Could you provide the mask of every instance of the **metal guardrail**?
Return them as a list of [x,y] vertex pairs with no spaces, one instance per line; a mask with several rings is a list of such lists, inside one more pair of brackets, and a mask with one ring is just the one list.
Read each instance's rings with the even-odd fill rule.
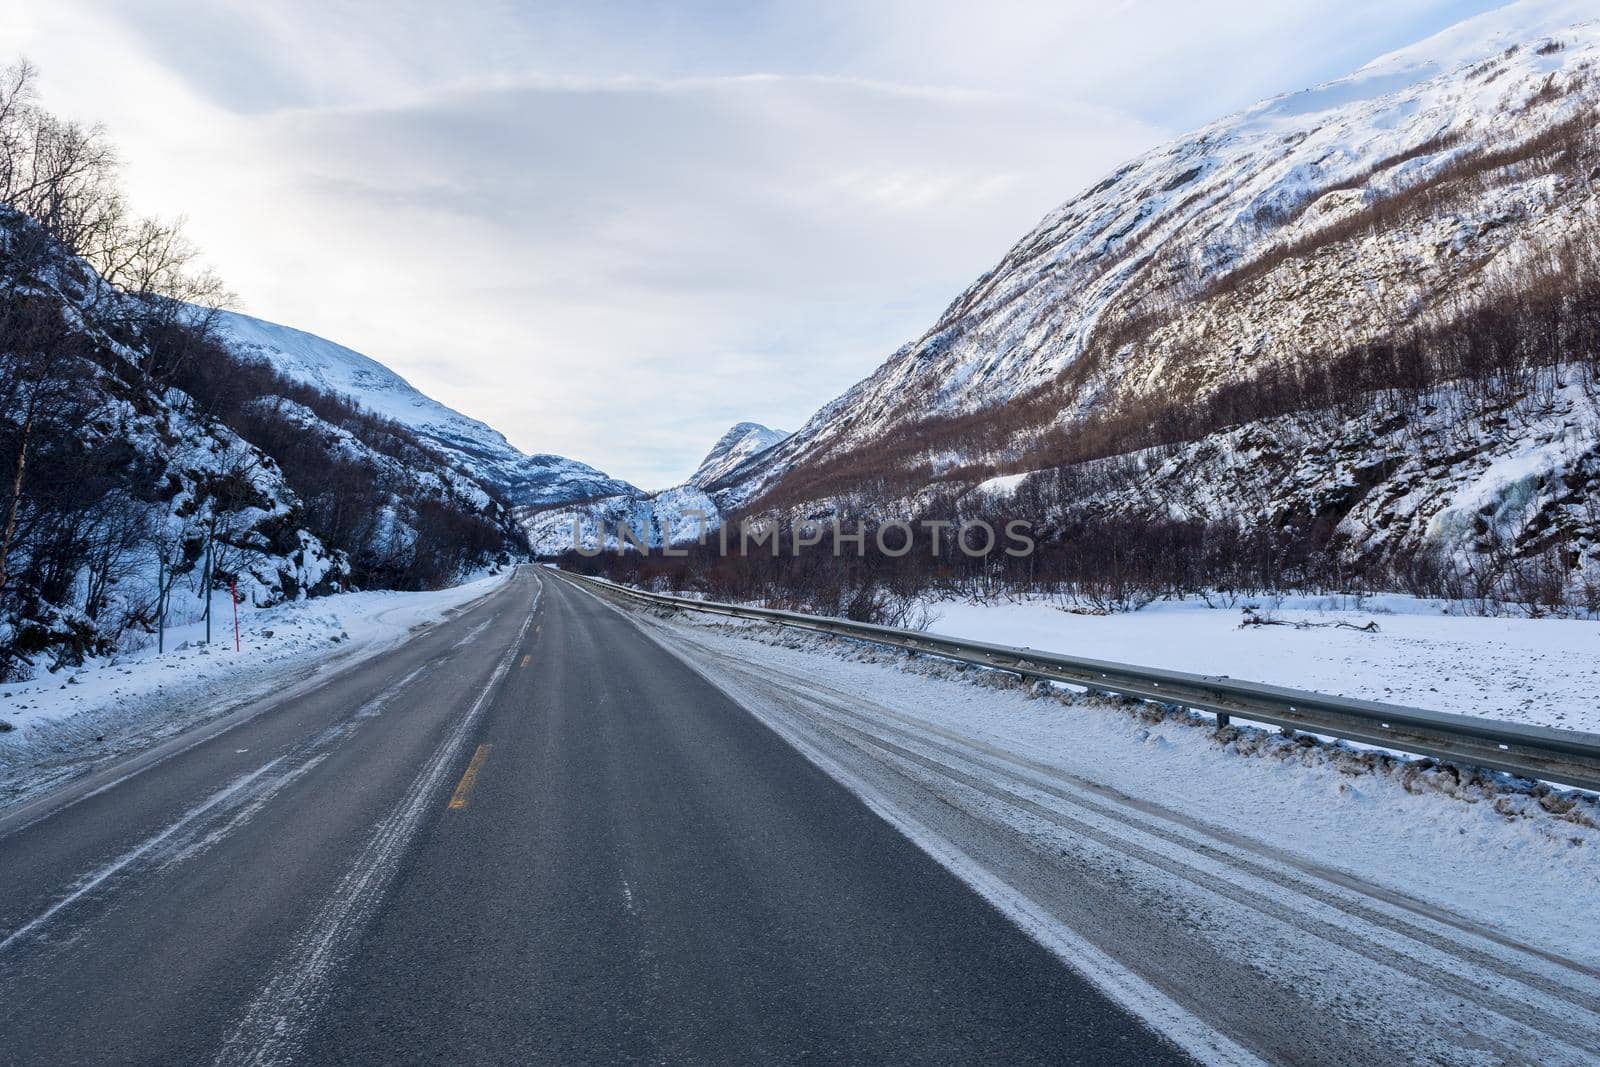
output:
[[605,592],[661,607],[723,615],[845,637],[1044,680],[1211,713],[1225,726],[1233,716],[1287,728],[1600,792],[1600,734],[1497,721],[1477,717],[1354,699],[1235,679],[1145,667],[992,644],[827,617],[679,597],[645,591],[572,572],[552,572]]

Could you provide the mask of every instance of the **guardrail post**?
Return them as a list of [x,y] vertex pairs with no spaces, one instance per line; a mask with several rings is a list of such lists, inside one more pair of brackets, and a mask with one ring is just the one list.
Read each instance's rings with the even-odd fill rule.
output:
[[1215,712],[1216,724],[1219,729],[1229,726],[1231,722],[1231,717],[1228,713]]

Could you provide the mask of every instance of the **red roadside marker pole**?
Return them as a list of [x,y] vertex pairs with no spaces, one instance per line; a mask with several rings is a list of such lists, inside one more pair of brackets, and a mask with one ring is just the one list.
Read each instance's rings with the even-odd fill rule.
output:
[[240,634],[237,607],[237,597],[236,580],[230,580],[230,594],[232,602],[235,635],[236,653],[241,651]]

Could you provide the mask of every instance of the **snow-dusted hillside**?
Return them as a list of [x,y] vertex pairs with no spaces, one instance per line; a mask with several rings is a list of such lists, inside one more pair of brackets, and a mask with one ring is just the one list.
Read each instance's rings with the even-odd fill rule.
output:
[[[762,482],[786,468],[871,439],[918,419],[996,407],[1049,385],[1093,345],[1153,309],[1175,284],[1189,292],[1274,250],[1362,211],[1458,159],[1472,144],[1530,135],[1593,104],[1575,91],[1529,106],[1552,76],[1558,86],[1588,78],[1600,53],[1600,20],[1562,33],[1564,26],[1597,16],[1591,5],[1570,0],[1526,0],[1467,22],[1430,40],[1375,61],[1347,78],[1264,102],[1132,161],[1058,209],[954,301],[933,327],[816,415],[760,465]],[[1279,316],[1207,346],[1226,362],[1290,345],[1304,351],[1312,332],[1350,338],[1372,324],[1348,321],[1350,307],[1303,300],[1278,309]],[[1364,289],[1369,281],[1387,289],[1384,314],[1414,314],[1439,301],[1438,278],[1417,278],[1402,287],[1389,278],[1343,277],[1338,281]],[[1462,217],[1455,232],[1403,250],[1421,266],[1441,266],[1470,252],[1486,227]],[[1169,377],[1166,354],[1117,349],[1127,363],[1112,373],[1154,383]],[[1066,402],[1079,411],[1095,403],[1095,390],[1086,389]],[[1565,192],[1542,183],[1542,210]]]
[[501,433],[426,396],[381,363],[344,346],[309,333],[236,313],[222,313],[220,326],[236,352],[268,361],[279,372],[327,392],[348,396],[369,411],[403,424],[487,485],[503,494],[515,506],[545,506],[614,495],[641,496],[637,489],[580,462],[549,454],[526,455],[512,446]]
[[[1080,427],[1117,413],[1133,429],[1229,389],[1248,391],[1285,374],[1301,375],[1363,343],[1385,342],[1511,297],[1538,270],[1559,275],[1575,250],[1593,259],[1600,244],[1600,151],[1594,130],[1600,123],[1600,9],[1576,0],[1522,0],[1371,63],[1346,78],[1263,102],[1135,159],[1053,212],[952,303],[936,323],[790,437],[711,487],[722,506],[818,513],[887,476],[912,503],[934,484],[958,493],[987,477],[1020,473],[1073,453]],[[1199,482],[1166,488],[1188,499],[1208,490],[1231,517],[1256,515],[1259,501]],[[1521,474],[1485,488],[1481,506],[1510,512]]]
[[502,494],[515,508],[536,553],[556,554],[572,546],[572,520],[591,533],[602,525],[611,533],[607,543],[613,546],[619,522],[640,533],[654,546],[697,538],[702,516],[712,530],[720,521],[720,508],[704,489],[788,436],[754,422],[738,422],[719,439],[686,484],[649,494],[580,462],[553,455],[525,455],[513,447],[501,433],[430,398],[376,360],[315,335],[241,314],[224,312],[219,325],[234,352],[265,361],[281,373],[323,391],[348,397],[370,412],[403,424],[462,468],[463,472]]
[[0,423],[0,442],[27,445],[26,465],[7,455],[21,482],[14,537],[7,531],[0,612],[0,680],[25,676],[37,665],[70,660],[117,637],[126,626],[149,626],[163,605],[190,596],[207,554],[236,581],[241,598],[257,604],[336,590],[351,573],[348,556],[306,528],[302,500],[275,459],[200,409],[181,389],[152,387],[141,371],[156,361],[152,354],[119,339],[147,308],[106,284],[93,269],[43,236],[37,224],[0,205],[0,291],[8,324],[38,314],[54,331],[31,359],[8,347],[0,364],[0,394],[8,399]]
[[[1591,561],[1600,550],[1600,393],[1577,385],[1583,374],[1575,368],[1558,368],[1563,381],[1538,407],[1476,413],[1460,394],[1446,389],[1425,410],[1394,410],[1377,401],[1367,410],[1342,416],[1327,411],[1289,415],[1215,433],[1177,448],[1149,450],[1072,466],[990,479],[972,491],[986,507],[1003,509],[1020,500],[1052,500],[1044,519],[1061,525],[1105,515],[1155,520],[1220,521],[1238,514],[1240,498],[1251,500],[1266,521],[1287,521],[1290,515],[1330,516],[1355,561],[1417,557],[1436,545],[1446,547],[1463,574],[1493,578],[1473,557],[1496,553],[1537,564],[1539,553],[1553,546]],[[1460,590],[1465,596],[1493,596],[1493,585]],[[1590,587],[1585,596],[1600,597],[1600,588]]]

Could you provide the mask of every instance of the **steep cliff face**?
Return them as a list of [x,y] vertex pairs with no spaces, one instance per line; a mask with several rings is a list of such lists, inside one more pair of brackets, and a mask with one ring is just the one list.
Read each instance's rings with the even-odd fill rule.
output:
[[[1580,306],[1600,254],[1600,78],[1600,22],[1589,4],[1528,0],[1471,20],[1329,84],[1271,99],[1134,160],[1057,209],[952,303],[935,325],[781,443],[706,486],[725,509],[810,513],[913,508],[935,497],[960,497],[987,480],[1182,445],[1252,424],[1270,435],[1288,414],[1389,390],[1440,388],[1453,377],[1492,376],[1465,341],[1441,342],[1407,366],[1410,338],[1441,335],[1483,309],[1510,314],[1507,333],[1525,354],[1488,353],[1491,360],[1586,366]],[[1231,494],[1206,464],[1186,463],[1146,489],[1184,501],[1206,492],[1217,515],[1255,517],[1260,490],[1287,506],[1297,499],[1286,482]],[[1402,494],[1386,474],[1384,491],[1369,477],[1336,515],[1357,543],[1394,521]],[[1577,454],[1535,448],[1548,423],[1516,417],[1492,438],[1524,451],[1552,486],[1579,477]],[[1481,478],[1509,480],[1472,490],[1509,498],[1529,472],[1479,463]],[[1471,545],[1459,523],[1439,522],[1428,535],[1451,548]],[[1541,356],[1529,331],[1554,330]],[[1490,419],[1490,404],[1461,415],[1467,421]],[[1516,316],[1541,300],[1549,314]],[[1358,448],[1359,441],[1332,439],[1322,446]],[[1589,431],[1581,404],[1568,414]]]

